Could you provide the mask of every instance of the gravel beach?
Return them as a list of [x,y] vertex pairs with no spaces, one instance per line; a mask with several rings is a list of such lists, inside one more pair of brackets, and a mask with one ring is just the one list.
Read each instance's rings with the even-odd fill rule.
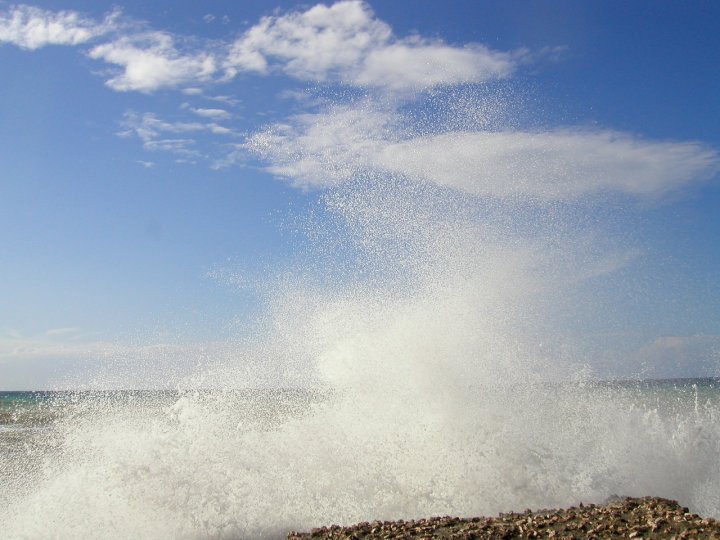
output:
[[443,517],[406,521],[367,522],[347,527],[334,526],[318,528],[306,533],[291,532],[288,536],[288,540],[295,540],[315,538],[338,539],[440,538],[475,539],[548,538],[564,539],[621,538],[682,539],[720,539],[720,522],[714,519],[700,517],[672,500],[651,497],[635,498],[615,498],[603,505],[581,505],[565,509],[543,510],[501,514],[496,517],[459,518]]

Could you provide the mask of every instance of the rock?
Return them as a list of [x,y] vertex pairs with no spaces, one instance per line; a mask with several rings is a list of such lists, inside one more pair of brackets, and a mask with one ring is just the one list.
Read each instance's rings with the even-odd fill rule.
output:
[[493,518],[476,517],[463,519],[445,516],[427,519],[403,521],[362,523],[348,527],[331,526],[314,529],[309,533],[292,532],[287,537],[292,540],[303,540],[309,538],[322,538],[342,540],[358,540],[388,538],[421,539],[439,538],[443,539],[540,538],[568,539],[573,538],[675,538],[720,539],[720,523],[713,519],[700,517],[672,500],[648,497],[639,499],[614,497],[603,505],[583,505],[565,510],[543,510],[532,512],[527,510],[523,513],[505,513]]

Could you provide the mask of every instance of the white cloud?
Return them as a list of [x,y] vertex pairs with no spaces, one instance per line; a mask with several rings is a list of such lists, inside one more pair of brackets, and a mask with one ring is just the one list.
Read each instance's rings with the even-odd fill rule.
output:
[[97,353],[99,342],[80,328],[72,327],[50,328],[39,335],[31,336],[24,335],[19,332],[5,332],[0,335],[0,362],[6,362],[12,360],[21,360],[44,357],[45,355],[63,357]]
[[45,333],[46,336],[52,338],[56,337],[61,338],[66,338],[77,337],[82,331],[82,329],[74,327],[62,327],[60,328],[55,328],[47,330]]
[[55,12],[25,5],[13,6],[7,13],[0,13],[0,42],[10,43],[22,48],[34,50],[49,45],[68,45],[72,46],[85,43],[112,30],[119,12],[114,12],[101,22],[85,17],[74,11],[63,11]]
[[208,118],[218,120],[225,120],[231,118],[232,115],[227,111],[223,109],[205,108],[191,108],[190,110],[195,114],[204,118]]
[[158,137],[162,132],[181,133],[203,130],[203,124],[198,123],[180,122],[167,122],[160,119],[153,113],[148,113],[140,114],[133,112],[126,112],[123,127],[127,128],[127,131],[122,132],[122,135],[130,135],[133,131],[141,140],[151,140]]
[[[543,200],[573,200],[590,193],[610,191],[655,198],[718,172],[718,152],[696,142],[654,142],[616,131],[557,129],[539,132],[493,131],[460,128],[430,133],[412,133],[413,122],[394,111],[367,107],[339,106],[325,112],[295,116],[285,123],[275,124],[249,138],[245,147],[268,161],[268,170],[304,187],[333,185],[368,169],[417,177],[482,196],[505,197],[521,196]],[[117,91],[152,92],[162,88],[179,88],[185,95],[201,95],[203,85],[243,71],[265,74],[278,71],[302,80],[318,80],[376,88],[408,97],[407,90],[484,81],[511,76],[516,67],[538,56],[528,51],[499,52],[478,44],[456,46],[418,36],[400,38],[361,0],[344,0],[328,6],[319,4],[306,10],[264,17],[233,43],[220,44],[182,39],[166,32],[148,30],[145,24],[129,21],[119,24],[119,11],[98,22],[71,11],[54,12],[27,6],[14,7],[0,15],[0,41],[31,49],[50,44],[79,45],[113,32],[88,50],[90,57],[116,66],[106,85]],[[235,131],[217,122],[233,118],[225,108],[186,108],[205,121],[167,122],[152,114],[126,116],[124,134],[138,136],[146,149],[168,151],[188,157],[202,156],[190,134],[234,135]],[[214,162],[223,166],[236,161],[243,152],[229,145],[231,154]],[[239,100],[226,96],[205,96],[209,100],[235,107]],[[299,102],[306,106],[318,106],[309,100]]]
[[218,103],[223,103],[229,106],[234,107],[238,106],[240,104],[240,100],[236,98],[230,96],[222,95],[216,96],[205,96],[205,98],[211,101],[220,102]]
[[402,40],[394,37],[390,26],[376,18],[367,3],[356,0],[345,0],[329,6],[317,5],[303,12],[292,12],[281,16],[265,17],[234,43],[226,64],[230,76],[239,71],[266,73],[275,68],[301,80],[338,81],[348,84],[397,90],[418,89],[440,85],[484,81],[508,76],[516,66],[515,54],[493,51],[483,46],[454,47],[439,41],[430,41],[417,36]]
[[311,114],[299,115],[291,119],[290,123],[275,124],[249,138],[246,145],[249,150],[269,162],[268,170],[274,174],[289,179],[298,187],[326,187],[347,181],[363,170],[372,167],[372,163],[382,150],[383,146],[393,142],[387,137],[394,132],[393,116],[367,108],[335,107],[326,114]]
[[182,39],[167,32],[147,30],[145,23],[130,20],[118,25],[119,12],[114,12],[99,23],[72,11],[55,12],[27,6],[15,7],[0,16],[0,41],[31,49],[50,44],[80,45],[111,32],[115,35],[89,49],[89,57],[118,67],[106,84],[116,91],[138,91],[148,93],[161,89],[190,85],[184,92],[197,93],[197,85],[212,82],[223,69],[225,75],[218,80],[227,80],[242,71],[264,74],[277,70],[298,79],[325,81],[397,91],[469,82],[478,82],[509,76],[519,63],[523,54],[494,51],[477,44],[459,47],[417,36],[401,39],[394,36],[391,28],[376,17],[369,6],[360,0],[344,0],[329,6],[319,4],[304,11],[294,11],[284,15],[264,17],[233,43],[210,43]]
[[574,200],[593,193],[618,192],[640,197],[659,197],[692,182],[709,178],[720,170],[720,155],[715,151],[697,142],[665,142],[649,141],[629,134],[606,130],[583,130],[561,129],[539,132],[505,131],[463,131],[416,135],[403,128],[404,123],[413,124],[392,111],[383,111],[366,107],[335,107],[323,113],[296,116],[287,123],[273,125],[249,138],[247,148],[268,162],[268,170],[300,187],[323,187],[343,182],[364,171],[375,170],[419,178],[477,195],[502,198],[519,197],[542,200]]
[[208,132],[221,135],[226,135],[234,133],[230,129],[213,122],[206,123],[200,122],[170,122],[162,120],[155,113],[149,113],[139,114],[131,111],[125,113],[125,117],[122,124],[125,130],[119,134],[123,136],[134,134],[144,141],[155,139],[163,133],[175,133]]
[[175,46],[175,40],[171,35],[163,32],[146,32],[146,33],[120,37],[114,41],[96,46],[89,53],[91,58],[100,60],[122,67],[121,71],[108,80],[106,84],[111,88],[118,91],[138,91],[148,93],[162,88],[175,87],[185,84],[209,81],[217,69],[217,61],[212,53],[204,51],[193,51],[186,54],[180,53]]
[[144,150],[168,152],[187,157],[195,158],[208,157],[198,148],[198,140],[187,135],[192,134],[208,134],[224,136],[230,136],[235,134],[232,129],[220,125],[215,122],[171,122],[163,120],[153,113],[145,113],[141,114],[131,111],[125,113],[122,125],[123,130],[117,134],[123,137],[137,137],[142,141]]
[[421,40],[407,40],[400,43],[386,46],[370,52],[362,64],[353,75],[354,83],[365,86],[383,86],[400,91],[409,86],[413,88],[426,88],[435,86],[486,81],[492,79],[504,78],[510,75],[514,69],[517,55],[493,51],[481,45],[475,45],[464,48],[451,47],[441,43],[427,43]]
[[0,366],[2,373],[1,390],[10,390],[80,388],[146,388],[167,387],[181,379],[182,374],[190,373],[188,358],[202,358],[202,346],[152,345],[131,345],[98,340],[78,340],[70,342],[58,336],[17,336],[13,338],[0,336]]
[[[121,68],[105,83],[111,88],[118,91],[137,91],[149,93],[161,88],[172,88],[189,83],[195,84],[208,82],[217,70],[219,62],[214,51],[202,44],[188,42],[185,51],[179,51],[176,45],[177,38],[166,32],[141,30],[146,26],[141,22],[129,20],[119,24],[120,11],[114,11],[99,23],[74,11],[53,11],[22,5],[13,8],[0,16],[0,42],[11,43],[26,49],[35,49],[52,44],[77,46],[105,35],[104,41],[90,49],[89,56],[94,59],[103,61]],[[107,33],[114,33],[108,38]]]
[[270,57],[283,61],[283,70],[290,74],[305,79],[323,79],[333,70],[344,70],[359,63],[368,51],[386,42],[392,34],[391,29],[384,23],[374,19],[370,10],[364,3],[355,1],[337,2],[331,6],[317,5],[304,12],[294,12],[278,17],[263,17],[259,23],[248,30],[233,46],[229,60],[229,65],[245,70],[267,72]]
[[201,156],[201,153],[193,148],[196,143],[195,139],[185,138],[176,138],[174,139],[156,139],[144,141],[143,146],[146,150],[153,151],[159,151],[168,152],[188,156]]
[[[266,362],[255,362],[250,359],[260,357],[260,353],[233,341],[190,342],[180,339],[158,342],[154,338],[144,342],[125,343],[94,338],[70,341],[44,336],[0,335],[0,390],[86,389],[138,389],[177,388],[189,379],[195,385],[200,379],[196,375],[201,374],[202,384],[209,388],[227,385],[229,380],[236,388],[268,386],[282,384],[284,374],[278,370],[268,370]],[[238,367],[237,358],[247,358],[251,360]],[[230,371],[228,365],[236,366]]]
[[516,195],[551,200],[573,200],[590,193],[613,191],[644,197],[658,197],[675,190],[690,182],[705,179],[718,170],[719,161],[718,154],[698,143],[646,141],[628,134],[611,131],[588,131],[557,130],[544,132],[452,133],[424,137],[389,145],[375,158],[378,164],[391,171],[421,178],[483,196],[511,197]]
[[224,153],[222,157],[216,159],[212,162],[211,167],[214,170],[220,170],[235,166],[243,166],[248,158],[248,152],[245,144],[238,143],[234,144],[226,145]]

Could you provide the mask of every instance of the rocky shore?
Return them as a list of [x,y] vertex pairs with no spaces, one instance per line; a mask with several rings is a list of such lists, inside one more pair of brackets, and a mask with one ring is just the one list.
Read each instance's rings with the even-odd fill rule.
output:
[[496,517],[459,518],[443,517],[405,521],[366,522],[347,527],[334,526],[318,528],[306,533],[291,532],[288,536],[288,540],[315,539],[403,539],[407,538],[478,539],[542,538],[569,539],[615,538],[690,539],[720,539],[720,522],[714,519],[704,518],[690,512],[675,501],[661,498],[646,497],[642,498],[617,498],[603,505],[581,505],[564,509],[530,511],[502,514]]

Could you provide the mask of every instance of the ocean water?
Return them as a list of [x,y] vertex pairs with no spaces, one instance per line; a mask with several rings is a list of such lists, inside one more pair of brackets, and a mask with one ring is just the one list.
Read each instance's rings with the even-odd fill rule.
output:
[[612,495],[656,495],[676,498],[705,514],[719,516],[720,382],[712,378],[637,382],[545,384],[519,389],[480,387],[469,389],[481,398],[465,404],[463,414],[442,415],[436,408],[408,423],[406,397],[379,416],[367,417],[375,403],[359,403],[331,393],[302,391],[66,392],[0,394],[0,469],[3,537],[8,538],[267,538],[282,537],[288,530],[331,523],[450,514],[468,515],[600,501]]

